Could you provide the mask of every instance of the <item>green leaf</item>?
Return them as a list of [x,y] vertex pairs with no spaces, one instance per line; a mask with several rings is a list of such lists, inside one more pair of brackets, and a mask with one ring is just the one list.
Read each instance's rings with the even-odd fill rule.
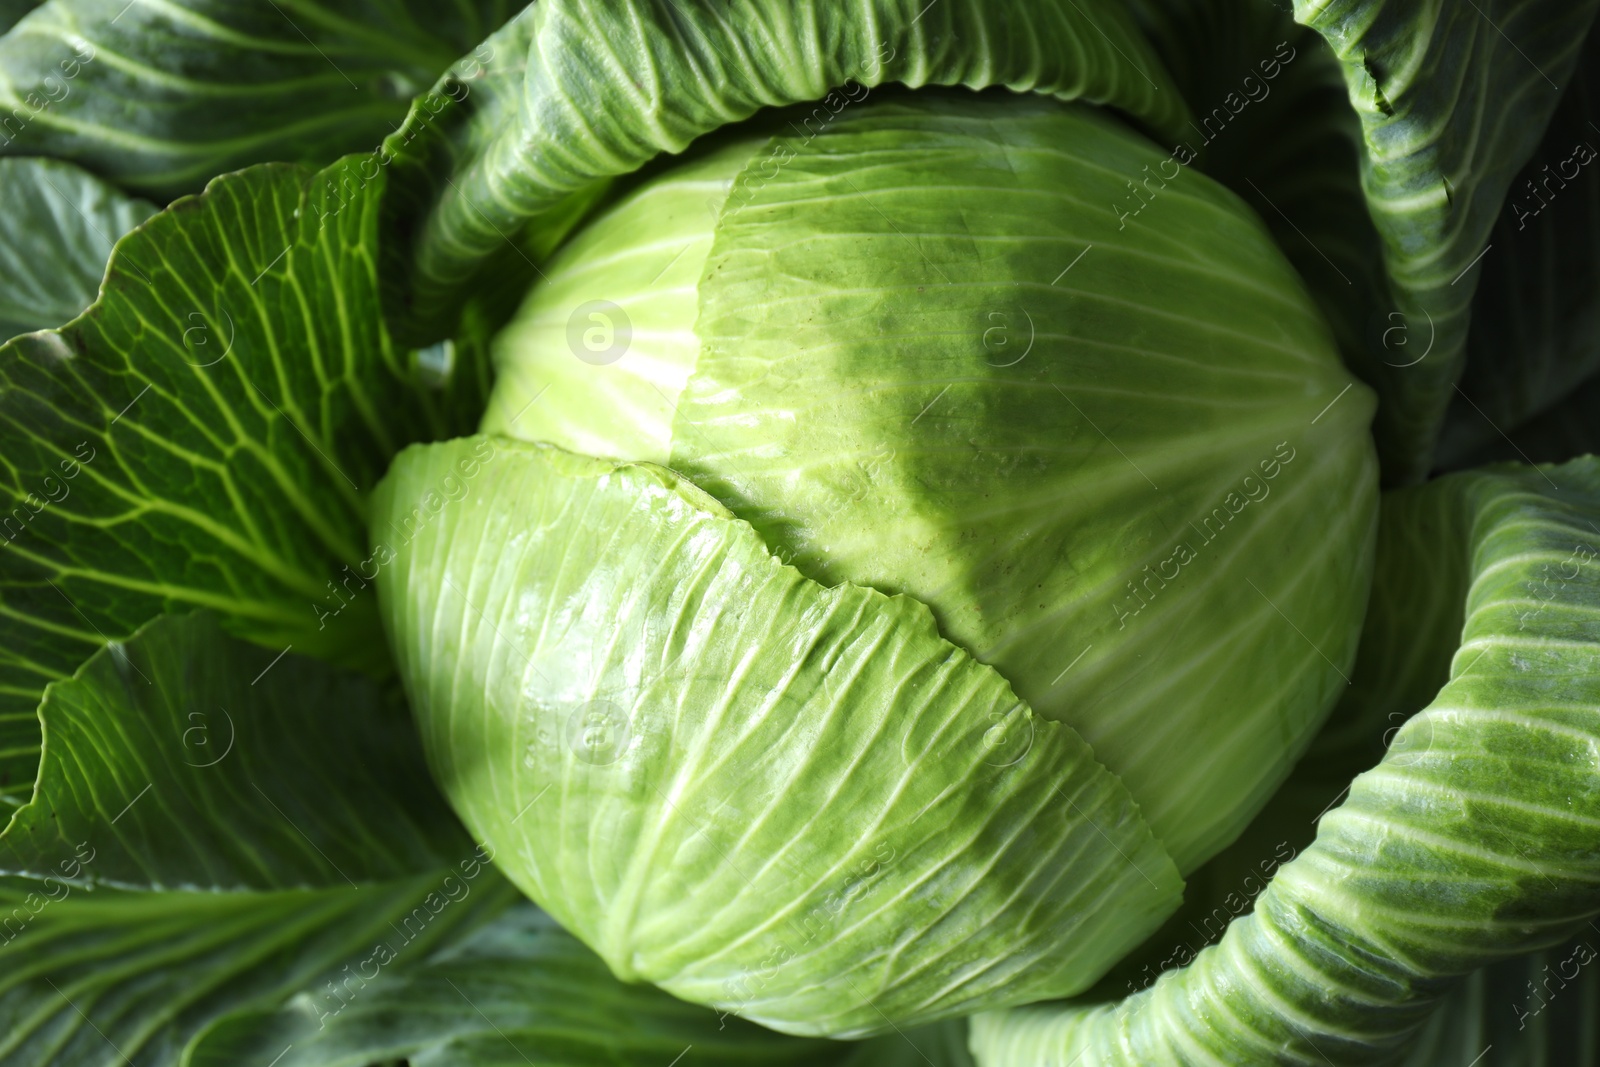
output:
[[[1323,817],[1315,844],[1280,869],[1249,915],[1233,921],[1221,942],[1141,994],[1100,1006],[1043,1006],[981,1016],[974,1021],[974,1047],[986,1067],[1093,1053],[1100,1064],[1208,1061],[1214,1063],[1365,1064],[1402,1049],[1459,977],[1491,962],[1562,942],[1600,911],[1600,779],[1593,770],[1600,693],[1600,460],[1585,458],[1557,468],[1499,468],[1457,475],[1387,496],[1375,617],[1398,642],[1448,624],[1455,605],[1464,604],[1458,646],[1433,701],[1392,735],[1383,761],[1353,781],[1346,802]],[[1427,652],[1388,660],[1396,690],[1415,691],[1436,665],[1438,644],[1426,642]]]
[[383,269],[386,305],[392,328],[419,344],[432,343],[448,332],[457,338],[482,323],[491,332],[503,323],[541,271],[538,265],[566,237],[610,187],[610,178],[588,182],[525,224],[512,226],[483,258],[473,285],[447,308],[434,310],[434,318],[457,323],[451,330],[420,329],[409,282],[414,266],[411,253],[417,232],[458,169],[468,166],[485,140],[492,140],[500,129],[517,123],[540,5],[530,4],[445,73],[430,91],[415,99],[405,122],[380,148],[380,158],[391,164],[397,177],[389,182],[382,207]]
[[677,475],[656,465],[616,465],[547,447],[482,437],[411,449],[399,456],[374,499],[373,541],[394,561],[379,573],[380,601],[435,776],[458,813],[518,886],[603,957],[615,973],[792,1033],[855,1035],[1083,989],[1176,906],[1181,880],[1125,790],[1070,728],[1037,720],[998,674],[941,638],[923,604],[848,584],[825,589],[773,558],[754,530]]
[[[1153,128],[1175,136],[1185,116],[1184,105],[1122,6],[1102,0],[942,0],[873,0],[863,5],[814,0],[731,6],[708,0],[638,0],[601,4],[580,0],[548,0],[496,36],[434,92],[425,97],[385,147],[411,163],[401,184],[420,187],[432,210],[414,233],[410,317],[424,335],[447,333],[453,300],[486,259],[536,217],[597,179],[629,173],[661,153],[680,153],[697,137],[771,107],[824,99],[834,87],[855,84],[999,86],[1115,106]],[[486,92],[466,93],[481,78]]]
[[1439,462],[1449,468],[1477,465],[1490,459],[1560,461],[1599,449],[1592,384],[1587,398],[1566,400],[1600,373],[1600,148],[1600,28],[1591,29],[1576,69],[1540,146],[1516,178],[1491,235],[1494,252],[1484,258],[1482,281],[1474,298],[1465,370],[1441,439]]
[[[1353,777],[1378,762],[1392,742],[1400,753],[1430,744],[1427,732],[1399,734],[1409,717],[1427,706],[1447,681],[1463,627],[1469,562],[1461,552],[1438,552],[1437,545],[1461,543],[1467,535],[1459,511],[1390,506],[1383,508],[1375,586],[1349,691],[1290,779],[1236,843],[1187,879],[1184,906],[1151,941],[1117,967],[1096,991],[1114,997],[1145,987],[1164,969],[1187,964],[1209,942],[1222,937],[1232,919],[1250,907],[1269,875],[1313,841],[1316,820],[1341,800]],[[1587,964],[1600,940],[1592,921],[1573,942],[1482,967],[1449,991],[1428,1020],[1403,1064],[1408,1067],[1541,1067],[1591,1062],[1600,1052],[1592,1022],[1600,986]]]
[[115,241],[155,212],[154,206],[131,198],[71,164],[39,159],[0,159],[0,201],[6,205],[0,216],[0,338],[60,326],[84,311],[94,300]]
[[1600,929],[1591,923],[1573,940],[1553,948],[1502,962],[1475,973],[1450,992],[1428,1021],[1401,1067],[1564,1067],[1600,1061],[1600,1035],[1594,1023],[1600,1010],[1600,968],[1592,965],[1600,953]]
[[[382,328],[374,270],[375,204],[383,179],[372,157],[361,157],[322,176],[304,168],[268,164],[217,180],[203,196],[179,201],[117,245],[96,306],[62,330],[23,335],[0,350],[0,609],[8,638],[0,654],[0,794],[14,798],[32,784],[39,740],[35,711],[44,685],[69,673],[106,641],[124,639],[150,618],[167,611],[214,608],[230,631],[266,645],[378,670],[388,669],[370,581],[374,573],[365,535],[365,497],[397,449],[412,440],[451,432],[450,420]],[[350,174],[374,178],[351,188]]]
[[213,176],[257,162],[284,161],[324,164],[348,152],[372,148],[404,118],[412,98],[517,9],[511,0],[279,0],[264,4],[208,0],[50,0],[0,40],[0,112],[11,119],[0,131],[0,152],[70,159],[140,194],[164,198],[198,190]]
[[1490,248],[1490,239],[1513,178],[1533,153],[1579,56],[1579,48],[1598,8],[1594,0],[1437,0],[1405,5],[1372,0],[1294,0],[1295,18],[1322,33],[1340,60],[1363,133],[1362,179],[1371,214],[1382,239],[1392,317],[1407,343],[1379,353],[1375,367],[1381,400],[1376,434],[1388,482],[1414,482],[1430,471],[1441,426],[1463,367],[1472,298],[1484,275],[1483,258],[1508,251]]
[[394,879],[444,866],[471,847],[430,781],[405,708],[368,679],[291,653],[284,656],[225,635],[211,613],[159,617],[128,641],[99,650],[72,678],[50,685],[39,711],[45,745],[33,801],[15,812],[0,839],[0,869],[39,878],[60,875],[56,864],[80,842],[94,842],[95,860],[82,877],[127,888],[228,890],[318,887]]
[[330,1014],[361,998],[369,976],[400,970],[504,908],[514,894],[480,859],[468,853],[450,867],[366,887],[227,893],[131,893],[105,889],[89,892],[60,880],[36,884],[7,879],[0,895],[0,1067],[70,1064],[74,1067],[177,1067],[189,1042],[212,1023],[237,1013],[265,1011],[302,992]]
[[230,1015],[203,1033],[188,1050],[183,1067],[234,1067],[239,1064],[266,1064],[281,1053],[273,1067],[357,1067],[401,1057],[414,1067],[519,1067],[535,1057],[540,1067],[692,1067],[705,1064],[836,1064],[840,1067],[972,1067],[965,1020],[951,1020],[850,1045],[784,1037],[733,1016],[686,1004],[648,986],[620,984],[596,956],[529,903],[508,910],[458,943],[445,944],[420,966],[387,971],[345,1004],[323,991],[302,994],[277,1011]]
[[411,722],[371,680],[293,655],[282,656],[223,634],[213,616],[202,614],[158,618],[129,641],[97,652],[73,678],[50,686],[41,709],[47,745],[35,800],[15,814],[0,843],[4,864],[32,878],[0,877],[0,1065],[26,1067],[47,1063],[175,1067],[189,1038],[217,1019],[272,1009],[298,992],[335,1014],[380,971],[391,974],[495,914],[516,894],[489,869],[487,852],[471,844],[428,779]]
[[619,983],[596,956],[530,904],[507,911],[463,941],[439,951],[423,965],[380,976],[340,1009],[325,996],[303,995],[278,1012],[236,1016],[211,1028],[192,1048],[184,1067],[217,1067],[274,1062],[276,1067],[359,1067],[402,1057],[416,1067],[504,1067],[535,1062],[544,1067],[651,1067],[726,1064],[826,1064],[840,1061],[841,1045],[791,1038],[679,1001],[651,987]]

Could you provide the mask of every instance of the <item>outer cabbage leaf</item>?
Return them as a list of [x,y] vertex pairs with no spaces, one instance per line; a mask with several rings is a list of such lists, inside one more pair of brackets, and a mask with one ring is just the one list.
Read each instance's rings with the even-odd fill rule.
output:
[[34,883],[8,879],[0,889],[0,1066],[11,1067],[70,1064],[74,1067],[178,1067],[189,1041],[216,1020],[237,1012],[262,1011],[306,990],[316,990],[326,1013],[333,1014],[362,991],[361,969],[399,970],[494,914],[516,895],[477,855],[466,854],[452,867],[369,886],[237,893],[132,893],[103,889],[90,893],[59,882]]
[[213,176],[257,162],[325,162],[375,145],[403,119],[413,97],[521,6],[508,0],[292,0],[242,4],[225,0],[49,0],[0,39],[0,153],[51,156],[73,160],[133,191],[162,199],[198,190]]
[[168,610],[212,608],[231,631],[270,646],[382,670],[388,663],[369,582],[374,574],[365,537],[365,494],[404,443],[452,431],[448,410],[382,328],[374,266],[375,212],[383,177],[369,156],[329,173],[375,176],[355,188],[304,168],[268,164],[220,179],[202,196],[178,202],[117,245],[96,306],[63,329],[20,336],[0,350],[0,610],[8,637],[0,659],[0,793],[13,799],[33,781],[39,740],[35,712],[43,686],[75,669],[95,649]]
[[651,987],[619,983],[596,956],[530,904],[513,907],[463,941],[437,951],[424,965],[379,976],[335,1015],[315,994],[298,997],[276,1012],[236,1016],[217,1024],[195,1044],[184,1067],[217,1067],[274,1062],[276,1067],[355,1067],[402,1058],[415,1067],[509,1067],[536,1061],[543,1067],[647,1067],[729,1064],[832,1064],[841,1060],[846,1048],[829,1042],[798,1040],[675,999]]
[[[1248,911],[1274,872],[1313,842],[1318,820],[1342,800],[1354,776],[1375,765],[1392,746],[1397,757],[1425,750],[1432,740],[1427,731],[1400,733],[1407,719],[1428,705],[1448,679],[1464,622],[1465,600],[1442,591],[1467,587],[1469,562],[1460,552],[1439,552],[1436,546],[1461,540],[1451,512],[1389,507],[1384,508],[1375,589],[1404,591],[1404,595],[1374,595],[1349,690],[1288,781],[1235,843],[1187,879],[1184,905],[1151,940],[1117,966],[1094,991],[1103,999],[1123,996],[1148,986],[1163,970],[1188,965],[1203,947],[1223,937],[1233,919]],[[1449,991],[1429,1018],[1402,1062],[1409,1067],[1543,1067],[1588,1062],[1600,1053],[1600,1038],[1592,1024],[1600,981],[1588,974],[1600,936],[1592,919],[1570,943],[1482,967]]]
[[[1087,1064],[1210,1063],[1357,1064],[1402,1052],[1458,977],[1490,962],[1560,943],[1600,912],[1600,781],[1593,772],[1593,753],[1600,742],[1600,460],[1588,458],[1559,467],[1493,469],[1454,476],[1389,496],[1369,640],[1400,645],[1447,621],[1464,602],[1459,644],[1433,701],[1392,734],[1383,762],[1353,781],[1347,800],[1322,818],[1315,844],[1280,869],[1249,915],[1233,921],[1220,943],[1136,996],[1101,1006],[1037,1007],[981,1016],[974,1022],[974,1049],[987,1067],[1054,1056]],[[1392,660],[1398,687],[1415,693],[1440,663],[1440,644],[1424,641],[1424,652]],[[1443,555],[1451,563],[1407,567]]]
[[14,812],[0,839],[0,869],[12,874],[59,878],[58,862],[72,856],[77,842],[91,842],[97,858],[83,876],[89,882],[141,889],[237,890],[335,886],[393,879],[442,868],[473,848],[431,783],[405,708],[369,679],[291,653],[285,656],[225,635],[212,614],[159,617],[128,641],[100,649],[71,678],[50,685],[38,712],[45,745],[32,801]]
[[1425,1026],[1408,1055],[1401,1061],[1402,1067],[1563,1067],[1600,1061],[1600,1032],[1594,1024],[1600,1009],[1600,969],[1592,965],[1600,952],[1600,930],[1591,923],[1575,938],[1559,946],[1499,963],[1475,973],[1450,992]]
[[0,250],[0,339],[66,324],[93,303],[115,241],[155,212],[154,206],[129,197],[77,167],[61,162],[36,159],[0,159]]
[[1493,253],[1485,257],[1482,281],[1474,298],[1465,370],[1441,440],[1439,464],[1451,469],[1496,460],[1559,461],[1600,449],[1600,420],[1596,420],[1595,380],[1600,373],[1600,29],[1592,28],[1571,81],[1538,149],[1517,176],[1492,232]]
[[97,652],[74,677],[50,686],[41,709],[47,747],[34,802],[16,813],[0,841],[4,862],[33,876],[0,881],[0,1065],[176,1065],[189,1038],[213,1021],[239,1011],[260,1011],[300,991],[335,1017],[380,969],[390,973],[502,909],[513,894],[466,836],[426,777],[412,726],[369,679],[291,654],[284,657],[223,634],[212,616],[159,618],[128,641]]
[[[996,86],[1112,105],[1174,137],[1185,117],[1184,104],[1124,9],[1105,0],[941,0],[872,0],[864,5],[818,0],[726,5],[707,0],[551,0],[537,5],[452,73],[450,87],[483,78],[487,91],[476,96],[452,90],[462,109],[418,108],[386,145],[410,164],[405,180],[432,209],[414,233],[407,319],[428,339],[449,332],[455,299],[482,264],[533,219],[596,180],[631,172],[662,152],[680,152],[695,138],[769,107],[821,100],[836,86],[882,84]],[[517,48],[526,47],[526,64],[518,68]]]
[[508,229],[483,258],[471,288],[457,292],[448,307],[435,306],[432,317],[455,326],[422,330],[410,284],[417,231],[431,213],[439,194],[453,183],[454,172],[470,166],[487,141],[518,120],[540,5],[530,4],[440,77],[433,89],[415,99],[403,125],[380,147],[379,158],[392,165],[399,177],[388,184],[382,204],[384,241],[381,249],[386,305],[393,328],[418,343],[432,343],[448,333],[458,338],[481,327],[488,333],[500,327],[540,273],[539,265],[610,188],[610,178],[586,183],[532,219]]
[[795,1033],[853,1035],[959,1014],[980,1004],[1019,1003],[1082,990],[1175,907],[1181,881],[1125,790],[1069,728],[1035,720],[998,674],[939,637],[928,609],[915,601],[845,584],[827,590],[774,559],[753,529],[665,467],[621,465],[503,439],[477,438],[411,449],[400,456],[375,497],[373,537],[388,563],[379,574],[380,601],[436,779],[474,834],[491,845],[507,875],[625,977]]
[[1434,0],[1412,5],[1386,0],[1294,0],[1295,18],[1322,33],[1343,65],[1351,101],[1362,121],[1364,148],[1361,180],[1381,239],[1395,325],[1407,343],[1389,347],[1375,367],[1381,400],[1376,432],[1387,480],[1397,483],[1417,481],[1431,469],[1439,433],[1464,363],[1471,304],[1491,248],[1489,241],[1512,180],[1536,148],[1575,63],[1596,10],[1595,0]]

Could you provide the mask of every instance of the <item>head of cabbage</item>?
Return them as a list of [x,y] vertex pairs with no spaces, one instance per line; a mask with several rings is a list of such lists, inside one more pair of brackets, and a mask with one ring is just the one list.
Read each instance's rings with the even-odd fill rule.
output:
[[374,532],[400,559],[379,578],[388,623],[438,781],[520,888],[601,954],[617,974],[793,1032],[844,1036],[1083,991],[1177,907],[1186,874],[1231,841],[1286,775],[1346,682],[1370,581],[1376,497],[1371,394],[1342,368],[1326,323],[1257,217],[1232,194],[1108,111],[1010,94],[862,92],[838,106],[759,116],[634,179],[552,259],[495,346],[497,381],[479,438],[411,449],[398,460],[376,498]]
[[540,1062],[988,1067],[1250,1064],[1538,1067],[1600,1058],[1591,928],[1600,920],[1600,460],[1597,236],[1600,0],[1494,0],[1481,4],[1231,0],[472,0],[446,5],[297,2],[293,19],[209,0],[0,2],[0,79],[21,106],[0,136],[0,338],[0,518],[0,966],[1,1062],[264,1064]]

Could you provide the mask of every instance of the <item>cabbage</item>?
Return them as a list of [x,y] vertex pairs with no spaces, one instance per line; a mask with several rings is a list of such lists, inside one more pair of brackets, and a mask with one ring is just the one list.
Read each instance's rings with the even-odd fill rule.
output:
[[[1259,223],[1225,190],[1196,173],[1133,228],[1097,207],[1160,154],[1129,129],[1077,105],[960,99],[866,104],[834,121],[787,167],[785,137],[735,142],[640,185],[568,244],[502,337],[484,430],[649,467],[568,465],[561,452],[507,452],[491,438],[402,455],[377,497],[373,535],[398,556],[378,581],[438,780],[477,835],[515,844],[511,877],[626,976],[796,1032],[856,1035],[1003,1002],[1081,993],[1176,905],[1177,880],[1232,838],[1289,771],[1344,684],[1365,604],[1377,496],[1368,394],[1344,372],[1322,319]],[[440,486],[492,449],[491,472],[435,522],[425,522]],[[559,822],[509,818],[547,785],[565,797]],[[561,746],[592,715],[609,739],[603,773],[587,749]],[[627,318],[627,334],[572,336],[594,316]],[[704,517],[653,501],[661,481]],[[1004,896],[990,902],[960,871],[981,872]],[[745,577],[781,562],[793,567],[771,585]],[[951,792],[986,802],[930,813]],[[1064,825],[1045,831],[1023,832],[1047,810]],[[557,873],[573,864],[594,874],[577,884]],[[967,665],[947,684],[935,663]]]
[[767,1063],[847,1067],[1272,1063],[1532,1067],[1600,1058],[1595,960],[1600,472],[1595,451],[1596,0],[1430,3],[1114,0],[550,0],[0,1],[0,1064],[315,1067]]

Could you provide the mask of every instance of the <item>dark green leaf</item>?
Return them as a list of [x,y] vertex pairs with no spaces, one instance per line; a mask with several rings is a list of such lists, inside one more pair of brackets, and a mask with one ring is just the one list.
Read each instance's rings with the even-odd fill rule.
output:
[[894,1033],[863,1043],[841,1063],[841,1067],[974,1067],[974,1062],[968,1048],[968,1023],[966,1019],[956,1019],[902,1032]]
[[4,33],[25,15],[44,1],[42,0],[0,0],[0,33]]
[[1376,383],[1382,396],[1376,432],[1389,481],[1413,482],[1431,470],[1436,440],[1463,365],[1472,296],[1483,275],[1482,258],[1507,251],[1491,247],[1491,233],[1514,177],[1535,149],[1573,68],[1597,6],[1595,0],[1432,0],[1408,5],[1369,0],[1294,0],[1295,18],[1322,33],[1341,62],[1363,133],[1362,181],[1382,242],[1393,326],[1379,332],[1395,342],[1377,351]]
[[231,631],[269,646],[381,670],[388,662],[369,583],[377,565],[366,550],[365,496],[399,446],[453,430],[408,355],[394,347],[381,325],[374,272],[375,203],[384,175],[370,156],[331,171],[342,183],[299,167],[268,164],[217,180],[203,196],[179,201],[117,246],[100,299],[90,312],[61,330],[20,336],[0,350],[0,606],[8,640],[0,651],[0,795],[15,796],[32,784],[38,741],[35,711],[44,685],[71,672],[95,649],[168,610],[215,608]]
[[1484,258],[1482,282],[1474,298],[1465,372],[1451,406],[1438,461],[1447,468],[1475,465],[1493,459],[1559,462],[1600,448],[1600,422],[1593,385],[1582,399],[1573,392],[1600,370],[1600,28],[1591,29],[1582,57],[1541,145],[1515,180],[1492,233],[1493,252]]
[[411,98],[521,6],[513,0],[275,0],[245,4],[230,0],[50,0],[0,41],[0,152],[70,158],[136,192],[161,198],[199,190],[209,177],[253,163],[272,161],[325,163],[348,152],[371,148],[404,118]]
[[1600,927],[1590,923],[1571,942],[1499,963],[1475,973],[1453,990],[1426,1024],[1402,1067],[1572,1067],[1600,1062],[1600,969],[1594,962],[1600,955]]
[[339,886],[398,878],[439,868],[471,847],[429,777],[405,707],[367,678],[292,653],[284,656],[226,635],[210,612],[158,618],[126,643],[115,643],[96,653],[72,678],[51,685],[39,710],[45,745],[33,801],[16,812],[0,839],[0,867],[39,878],[63,875],[57,864],[89,841],[96,855],[78,878],[131,888],[231,890]]
[[515,895],[488,867],[488,855],[468,840],[428,780],[409,717],[385,701],[372,681],[298,656],[283,656],[222,634],[216,618],[203,614],[158,619],[126,643],[100,650],[72,679],[51,686],[44,701],[45,757],[35,801],[17,812],[0,843],[0,855],[32,877],[0,879],[0,1065],[176,1065],[186,1040],[209,1022],[237,1011],[271,1009],[293,994],[327,995],[335,1005],[361,992],[363,971],[395,970],[495,913]]
[[[133,893],[102,889],[91,892],[56,879],[37,884],[8,879],[0,889],[0,1067],[178,1067],[185,1045],[211,1022],[238,1012],[267,1010],[300,992],[334,1006],[361,997],[366,974],[397,971],[502,909],[514,894],[476,855],[466,854],[449,867],[391,882],[358,888],[230,893]],[[265,1067],[281,1047],[252,1066]]]
[[72,164],[40,159],[0,159],[0,286],[0,340],[31,331],[61,326],[85,310],[94,300],[112,248],[118,238],[154,213],[154,206],[132,199]]
[[442,950],[424,965],[380,976],[345,1002],[322,993],[308,992],[277,1012],[239,1016],[218,1024],[195,1045],[186,1067],[226,1067],[273,1062],[276,1067],[355,1067],[405,1057],[416,1067],[516,1067],[535,1062],[541,1067],[692,1067],[719,1064],[825,1064],[839,1062],[850,1046],[785,1037],[736,1018],[684,1003],[646,985],[625,985],[613,977],[599,958],[530,904],[512,908],[461,944]]
[[[1525,459],[1537,463],[1558,462],[1576,456],[1600,453],[1600,373],[1581,384],[1557,404],[1538,413],[1517,427],[1474,448],[1463,460],[1477,465]],[[1463,461],[1461,457],[1451,456],[1452,460]],[[1481,418],[1475,411],[1471,417]]]

